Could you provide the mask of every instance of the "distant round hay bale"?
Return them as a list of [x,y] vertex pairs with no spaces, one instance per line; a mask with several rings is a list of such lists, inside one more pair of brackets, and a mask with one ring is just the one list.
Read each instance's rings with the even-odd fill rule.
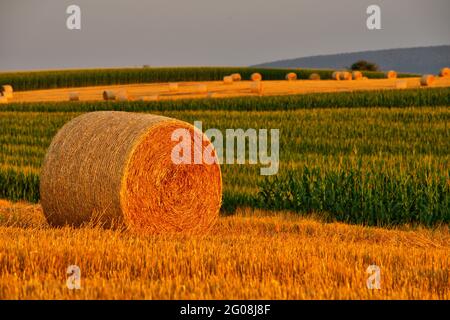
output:
[[253,73],[251,76],[251,80],[254,81],[261,81],[262,79],[262,75],[259,73]]
[[397,72],[393,70],[392,70],[385,72],[385,78],[390,79],[396,79],[397,77]]
[[450,68],[445,67],[443,68],[442,68],[439,75],[441,76],[439,77],[450,77]]
[[335,80],[341,80],[341,72],[337,71],[336,71],[332,73],[332,79]]
[[297,74],[293,72],[289,72],[291,73],[286,74],[286,80],[290,81],[294,81],[297,80]]
[[121,90],[123,91],[120,91],[116,94],[115,99],[117,101],[128,101],[129,99],[128,94],[126,90]]
[[346,71],[342,71],[341,73],[340,71],[340,76],[341,80],[352,80],[352,75],[351,73]]
[[8,103],[8,100],[6,96],[0,95],[0,104],[4,104]]
[[253,93],[262,94],[263,92],[263,88],[262,81],[255,81],[250,84],[250,91]]
[[1,90],[2,95],[8,99],[12,99],[13,97],[13,87],[10,85],[2,85]]
[[223,83],[228,85],[229,84],[233,84],[233,80],[232,76],[227,76],[223,77]]
[[232,80],[238,82],[236,81],[241,81],[242,78],[240,74],[238,73],[234,73],[232,75],[231,73]]
[[362,80],[363,76],[362,72],[360,71],[353,71],[352,74],[352,79],[355,80]]
[[408,85],[407,86],[407,81],[403,80],[399,80],[401,81],[397,81],[396,84],[396,88],[399,89],[406,89]]
[[69,92],[69,101],[78,101],[80,100],[79,95],[79,93],[77,92]]
[[420,84],[423,86],[432,86],[435,81],[435,76],[430,74],[426,74],[421,77]]
[[168,84],[169,92],[177,92],[179,88],[179,87],[178,83],[170,83]]
[[195,93],[206,93],[208,92],[208,88],[206,84],[200,84],[196,85],[194,89]]
[[104,91],[103,92],[103,100],[115,100],[116,96],[115,92],[111,90],[106,90]]
[[321,80],[321,76],[317,73],[312,73],[311,75],[310,73],[309,80],[314,80],[318,81],[316,80]]
[[138,100],[139,101],[158,101],[159,99],[159,95],[157,94],[154,95],[144,96],[139,97]]
[[[94,221],[105,226],[112,226],[123,223],[130,229],[138,232],[161,233],[183,232],[190,233],[202,233],[208,230],[217,219],[221,205],[222,189],[221,171],[212,145],[208,138],[190,124],[178,120],[156,115],[108,111],[82,114],[63,126],[53,139],[46,155],[40,177],[40,192],[43,212],[51,226],[79,226]],[[208,163],[201,157],[197,164],[192,162],[177,164],[174,160],[181,156],[180,149],[173,149],[181,144],[193,146],[190,153],[192,159],[195,159],[195,151],[207,150],[206,154],[212,154]],[[183,139],[177,136],[172,140],[173,134],[181,130]]]

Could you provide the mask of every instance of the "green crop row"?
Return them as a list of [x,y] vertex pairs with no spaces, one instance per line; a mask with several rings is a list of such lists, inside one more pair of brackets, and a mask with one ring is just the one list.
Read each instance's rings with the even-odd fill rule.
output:
[[85,112],[111,110],[138,112],[173,110],[219,110],[252,111],[264,111],[329,108],[394,107],[446,106],[448,106],[450,99],[450,88],[422,88],[420,89],[396,90],[362,91],[333,93],[317,93],[282,96],[248,97],[237,97],[233,98],[169,100],[146,102],[137,101],[119,102],[71,102],[67,101],[63,102],[10,103],[1,107],[0,111],[33,112]]
[[[188,122],[203,121],[203,129],[216,128],[222,131],[226,129],[280,129],[280,169],[275,177],[260,176],[261,165],[222,164],[224,189],[223,210],[230,211],[239,206],[291,209],[300,212],[315,212],[329,219],[358,223],[389,225],[405,223],[420,223],[428,225],[449,221],[448,194],[450,159],[450,111],[448,107],[394,108],[356,108],[326,108],[273,111],[249,111],[245,112],[224,110],[176,110],[168,108],[163,111],[152,111],[152,113],[180,119]],[[39,199],[39,173],[46,150],[57,130],[81,112],[64,112],[0,112],[0,196],[15,200],[23,199],[34,202]],[[91,104],[95,108],[110,104],[98,103]],[[83,105],[66,103],[71,107]]]
[[[0,73],[0,85],[5,84],[10,84],[17,91],[57,88],[122,84],[145,83],[171,82],[188,81],[209,81],[222,80],[224,76],[234,73],[240,73],[243,79],[249,79],[252,73],[257,72],[262,73],[263,79],[270,80],[283,80],[288,72],[293,72],[297,73],[299,79],[307,79],[311,73],[318,73],[322,79],[330,79],[333,70],[279,69],[238,67],[168,67],[162,68],[157,68],[86,69],[74,70],[66,70]],[[368,72],[364,74],[370,78],[381,78],[385,75],[380,72]],[[411,74],[402,74],[398,77],[406,77],[417,76]]]

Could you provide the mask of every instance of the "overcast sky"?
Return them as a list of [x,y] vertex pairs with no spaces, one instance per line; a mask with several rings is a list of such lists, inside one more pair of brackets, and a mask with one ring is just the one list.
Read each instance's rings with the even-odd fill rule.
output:
[[[450,0],[248,0],[4,0],[0,0],[0,70],[13,70],[88,67],[135,66],[146,64],[153,66],[196,65],[247,65],[276,60],[322,54],[405,47],[450,44]],[[382,30],[368,30],[366,26],[366,8],[371,4],[378,4],[381,8]],[[73,3],[81,7],[81,30],[67,30],[66,25],[66,8]]]

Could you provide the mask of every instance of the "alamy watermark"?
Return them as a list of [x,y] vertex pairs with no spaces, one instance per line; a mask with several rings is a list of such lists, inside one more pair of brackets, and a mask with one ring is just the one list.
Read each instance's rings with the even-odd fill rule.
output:
[[372,290],[374,289],[378,290],[381,289],[381,270],[379,266],[375,265],[371,265],[366,269],[366,273],[370,274],[370,275],[367,279],[366,284],[368,289]]
[[71,265],[67,268],[66,272],[68,276],[66,280],[66,285],[68,289],[73,290],[77,290],[81,289],[81,271],[79,266],[75,265]]
[[[224,134],[219,129],[211,128],[207,130],[203,134],[201,121],[194,121],[194,137],[191,136],[191,131],[187,129],[181,128],[174,130],[171,136],[172,141],[178,142],[172,150],[171,159],[174,164],[199,164],[203,163],[210,164],[216,163],[223,164],[242,164],[258,165],[266,166],[260,168],[260,175],[274,175],[278,173],[279,167],[279,140],[280,134],[279,129],[255,129],[251,128],[244,131],[244,129],[226,129]],[[203,146],[204,138],[204,135],[212,142],[205,147]]]

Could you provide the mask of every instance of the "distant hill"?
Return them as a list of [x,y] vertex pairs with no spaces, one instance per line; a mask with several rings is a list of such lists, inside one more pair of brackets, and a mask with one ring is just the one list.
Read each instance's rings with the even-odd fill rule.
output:
[[422,73],[438,73],[441,68],[445,66],[450,67],[450,45],[442,45],[444,46],[420,47],[396,49],[379,50],[337,54],[313,56],[286,60],[282,60],[255,65],[255,67],[294,68],[316,68],[339,69],[348,67],[355,62],[363,59],[377,64],[381,70],[388,70],[392,69],[399,72]]

